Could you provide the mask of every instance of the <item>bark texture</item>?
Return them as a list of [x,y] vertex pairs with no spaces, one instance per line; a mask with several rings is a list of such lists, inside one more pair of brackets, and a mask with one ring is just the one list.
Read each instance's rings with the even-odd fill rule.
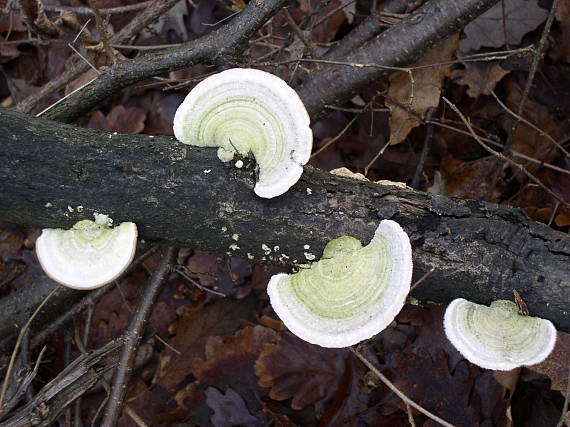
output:
[[[176,245],[219,251],[242,257],[253,256],[255,261],[274,262],[290,265],[305,261],[305,252],[319,256],[327,241],[343,235],[353,235],[367,244],[381,219],[397,220],[411,237],[414,259],[414,279],[418,278],[432,267],[438,269],[412,293],[420,299],[444,302],[460,296],[483,304],[499,298],[512,299],[512,289],[520,291],[532,314],[551,319],[561,330],[570,331],[568,304],[570,300],[570,237],[531,220],[516,209],[482,202],[449,198],[402,188],[352,180],[307,167],[300,181],[283,196],[273,199],[262,199],[255,196],[253,167],[237,169],[218,160],[215,149],[201,149],[184,145],[171,138],[142,135],[113,135],[34,118],[12,111],[0,109],[0,220],[42,227],[66,227],[97,212],[109,214],[116,222],[131,221],[137,223],[141,238]],[[264,254],[263,243],[273,250]],[[230,249],[235,242],[240,249]],[[231,237],[238,234],[237,242]]]

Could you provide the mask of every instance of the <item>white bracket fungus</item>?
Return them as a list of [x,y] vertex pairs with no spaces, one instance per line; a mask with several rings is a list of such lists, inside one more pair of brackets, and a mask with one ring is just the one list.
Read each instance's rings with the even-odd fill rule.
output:
[[45,273],[53,280],[63,285],[77,289],[93,289],[104,285],[116,279],[130,264],[135,254],[137,237],[137,229],[135,224],[131,222],[125,222],[114,228],[110,228],[109,222],[98,219],[96,222],[85,220],[77,222],[71,230],[53,229],[44,229],[36,242],[36,254]]
[[514,302],[506,300],[494,301],[490,307],[473,303],[463,299],[456,299],[447,307],[444,318],[444,326],[447,337],[460,353],[472,363],[481,367],[494,370],[510,370],[520,366],[528,366],[540,363],[550,354],[554,347],[556,339],[556,329],[550,321],[540,318],[520,315],[517,306]]
[[308,342],[325,347],[346,347],[371,337],[386,328],[402,308],[409,292],[412,273],[412,257],[409,239],[398,223],[390,220],[382,220],[370,244],[364,247],[354,237],[344,236],[333,240],[326,245],[321,260],[309,266],[301,266],[300,271],[292,275],[278,274],[271,278],[267,290],[274,310],[291,332]]
[[281,79],[269,73],[253,69],[241,69],[237,68],[228,70],[212,76],[199,83],[187,96],[176,112],[174,120],[174,133],[177,139],[186,144],[211,147],[218,147],[218,157],[223,161],[231,161],[237,153],[246,157],[251,151],[259,167],[258,181],[253,191],[259,196],[266,198],[276,197],[284,193],[298,181],[309,158],[312,147],[312,132],[309,126],[310,120],[305,108],[297,93]]

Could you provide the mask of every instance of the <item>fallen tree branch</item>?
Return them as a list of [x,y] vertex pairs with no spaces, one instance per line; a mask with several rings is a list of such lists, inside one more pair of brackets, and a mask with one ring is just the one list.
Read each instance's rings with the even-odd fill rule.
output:
[[[386,76],[391,72],[390,67],[402,67],[413,63],[440,41],[453,34],[494,4],[498,0],[431,0],[400,23],[374,37],[342,59],[346,62],[361,63],[378,63],[387,68],[370,67],[360,68],[348,66],[324,66],[310,73],[297,89],[312,118],[317,119],[326,112],[325,105],[337,105],[372,82]],[[202,62],[213,64],[221,57],[229,63],[239,63],[237,58],[244,48],[243,44],[283,4],[285,0],[255,0],[228,24],[218,30],[191,42],[158,53],[144,55],[132,61],[123,61],[105,70],[95,80],[48,111],[43,117],[64,122],[71,122],[117,91],[144,79]],[[363,32],[363,36],[372,34],[369,30]]]
[[[390,218],[400,222],[411,238],[414,258],[414,281],[434,267],[435,271],[412,294],[421,299],[444,302],[460,296],[482,304],[500,298],[511,299],[513,289],[518,290],[528,304],[531,313],[552,320],[560,330],[570,331],[568,304],[570,297],[570,237],[531,220],[516,209],[483,202],[449,198],[402,188],[352,180],[307,167],[299,183],[284,195],[274,199],[260,199],[253,194],[254,172],[250,169],[237,169],[218,160],[215,149],[194,148],[177,142],[172,138],[143,135],[114,135],[33,118],[13,111],[0,109],[0,220],[40,227],[67,227],[97,211],[108,214],[116,221],[135,221],[141,238],[174,245],[207,249],[253,259],[258,262],[276,262],[289,265],[305,262],[305,252],[319,256],[327,241],[342,235],[351,235],[368,243],[381,219]],[[262,248],[263,243],[272,249],[268,256]],[[83,205],[83,213],[68,210]]]
[[[474,19],[495,4],[498,0],[430,0],[423,6],[412,13],[409,17],[374,37],[346,55],[336,55],[333,50],[326,58],[340,60],[346,63],[369,64],[378,64],[383,67],[354,67],[349,65],[329,67],[322,67],[317,71],[310,73],[297,89],[312,118],[316,120],[326,113],[325,105],[338,105],[371,84],[385,77],[394,71],[389,67],[404,67],[415,63],[429,50],[446,38],[457,32]],[[345,50],[338,50],[344,54]],[[334,85],[329,84],[334,80]]]

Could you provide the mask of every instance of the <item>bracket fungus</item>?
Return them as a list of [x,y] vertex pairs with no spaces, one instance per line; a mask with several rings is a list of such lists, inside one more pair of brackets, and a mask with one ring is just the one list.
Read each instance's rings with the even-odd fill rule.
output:
[[459,352],[472,363],[486,369],[507,371],[517,367],[534,365],[540,363],[550,354],[554,347],[556,339],[556,329],[549,320],[519,314],[517,305],[513,301],[501,300],[492,302],[490,307],[473,303],[464,299],[459,298],[452,301],[447,308],[444,317],[444,327],[447,337]]
[[383,219],[378,227],[371,242],[363,247],[360,241],[352,237],[344,236],[333,240],[326,245],[321,260],[291,275],[281,273],[272,277],[267,290],[274,310],[291,332],[306,341],[325,347],[346,347],[371,337],[386,328],[402,308],[409,292],[412,273],[412,258],[409,238],[397,222]]
[[137,229],[135,224],[131,222],[125,222],[111,229],[110,221],[106,215],[96,215],[96,221],[84,220],[77,222],[70,230],[54,229],[44,229],[36,242],[36,254],[45,273],[53,280],[65,286],[77,289],[87,290],[100,287],[116,279],[130,264],[135,254],[137,237]]
[[284,193],[298,181],[309,158],[312,147],[312,132],[309,126],[310,120],[307,112],[297,93],[280,78],[261,70],[236,68],[227,70],[207,78],[198,84],[187,96],[176,112],[174,120],[174,133],[177,139],[186,144],[210,147],[218,147],[218,157],[225,162],[232,160],[236,154],[247,156],[251,151],[259,168],[259,175],[254,190],[258,196],[266,198],[276,197]]

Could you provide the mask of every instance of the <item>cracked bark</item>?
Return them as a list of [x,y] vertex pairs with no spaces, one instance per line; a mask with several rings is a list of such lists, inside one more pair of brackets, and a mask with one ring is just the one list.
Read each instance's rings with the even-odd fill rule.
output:
[[[217,251],[244,257],[249,253],[259,262],[280,262],[287,265],[304,261],[304,245],[310,245],[310,252],[319,257],[326,242],[341,235],[353,235],[367,244],[381,219],[389,218],[398,221],[410,236],[414,254],[414,279],[418,278],[432,267],[438,269],[412,293],[420,299],[443,302],[459,297],[482,303],[501,298],[512,299],[512,289],[520,291],[532,314],[550,319],[563,331],[570,331],[568,304],[570,300],[570,237],[531,220],[516,209],[482,202],[449,198],[400,188],[352,180],[307,167],[300,181],[286,194],[275,199],[259,199],[252,190],[254,184],[252,168],[237,169],[218,161],[215,149],[202,149],[183,145],[172,138],[143,135],[113,135],[34,118],[12,111],[0,110],[0,184],[0,220],[40,227],[67,227],[97,211],[109,214],[116,222],[131,221],[137,223],[141,238],[169,244]],[[232,234],[238,234],[238,250],[231,251]],[[262,244],[278,249],[265,257]],[[84,206],[83,213],[69,212],[68,207]]]

